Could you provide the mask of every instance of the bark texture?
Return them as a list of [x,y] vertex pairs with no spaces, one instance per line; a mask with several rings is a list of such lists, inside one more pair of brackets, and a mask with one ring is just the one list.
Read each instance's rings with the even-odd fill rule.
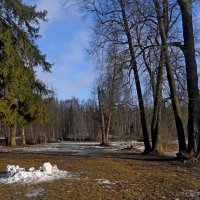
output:
[[157,154],[159,154],[163,153],[162,140],[162,136],[160,127],[161,125],[162,104],[162,91],[163,75],[164,61],[163,52],[161,49],[160,62],[158,69],[157,78],[156,92],[154,102],[153,114],[151,126],[152,140],[152,151]]
[[185,134],[184,133],[183,123],[181,117],[181,113],[180,106],[176,90],[175,82],[173,73],[173,69],[171,63],[169,55],[169,51],[167,45],[168,34],[170,30],[169,29],[169,18],[168,14],[169,8],[169,4],[168,0],[164,0],[163,3],[163,11],[158,0],[154,0],[154,4],[156,9],[157,17],[157,19],[159,23],[159,28],[161,39],[161,43],[163,47],[163,52],[166,69],[168,82],[170,90],[170,97],[172,104],[174,116],[175,117],[176,127],[179,144],[179,152],[185,152],[186,150]]
[[10,138],[10,146],[16,146],[16,134],[17,124],[15,123],[11,126],[11,130],[9,131],[11,131]]
[[197,66],[195,53],[195,49],[194,34],[193,28],[192,7],[192,0],[177,0],[181,11],[182,19],[183,32],[184,42],[183,50],[184,52],[186,68],[187,82],[187,86],[189,102],[188,107],[188,151],[191,152],[200,153],[200,126],[199,121],[200,123],[199,116],[199,96],[198,79]]

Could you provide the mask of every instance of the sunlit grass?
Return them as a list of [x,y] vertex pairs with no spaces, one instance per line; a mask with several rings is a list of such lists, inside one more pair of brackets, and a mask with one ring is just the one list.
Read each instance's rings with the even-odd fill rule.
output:
[[[63,179],[52,182],[47,182],[34,185],[21,185],[17,184],[9,185],[0,184],[0,199],[31,199],[26,196],[27,192],[38,189],[45,189],[36,196],[36,199],[51,199],[88,200],[101,200],[108,199],[112,200],[131,199],[196,199],[200,198],[199,194],[200,188],[200,163],[184,163],[172,160],[168,161],[159,160],[155,161],[146,159],[144,160],[138,160],[134,159],[134,155],[132,158],[103,158],[103,156],[99,157],[88,157],[47,155],[35,154],[10,154],[2,153],[0,159],[0,170],[4,172],[6,165],[11,164],[18,165],[21,167],[28,168],[33,166],[37,168],[44,162],[50,162],[57,165],[60,170],[64,170],[80,175],[70,179]],[[192,193],[187,191],[189,190],[195,191]]]

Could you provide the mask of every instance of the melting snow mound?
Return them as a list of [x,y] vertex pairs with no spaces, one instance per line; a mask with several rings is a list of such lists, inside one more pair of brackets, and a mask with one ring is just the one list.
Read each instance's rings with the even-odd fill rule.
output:
[[25,170],[24,168],[20,168],[17,164],[17,166],[13,165],[7,165],[6,170],[7,171],[3,174],[5,175],[0,177],[0,183],[10,184],[15,183],[35,183],[48,181],[52,181],[57,179],[66,178],[68,172],[59,170],[56,165],[53,165],[52,167],[51,163],[47,162],[48,163],[44,163],[38,170],[33,167],[29,168],[29,170]]

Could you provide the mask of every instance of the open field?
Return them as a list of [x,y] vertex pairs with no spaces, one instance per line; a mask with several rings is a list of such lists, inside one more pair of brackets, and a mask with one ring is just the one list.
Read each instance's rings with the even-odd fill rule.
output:
[[0,184],[0,199],[4,200],[11,199],[19,200],[24,199],[48,199],[53,200],[57,199],[84,200],[101,200],[108,199],[112,200],[131,199],[172,199],[176,200],[189,199],[200,199],[200,162],[181,162],[169,157],[157,157],[150,155],[143,155],[129,151],[121,151],[117,153],[109,152],[105,153],[81,155],[71,155],[67,153],[51,153],[44,152],[40,153],[22,152],[16,152],[0,153],[0,171],[4,172],[7,164],[18,165],[27,169],[33,166],[37,168],[44,162],[49,162],[57,165],[59,169],[70,172],[71,176],[67,178],[58,180],[51,182],[45,182],[37,184]]

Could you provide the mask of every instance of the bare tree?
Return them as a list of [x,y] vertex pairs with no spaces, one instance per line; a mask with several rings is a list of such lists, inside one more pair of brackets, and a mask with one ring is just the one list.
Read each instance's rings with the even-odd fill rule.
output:
[[197,66],[195,52],[195,48],[194,33],[193,28],[192,7],[193,1],[191,0],[177,0],[178,3],[180,7],[182,18],[183,35],[184,41],[183,50],[185,58],[186,69],[187,81],[187,86],[189,102],[188,107],[188,148],[189,152],[195,152],[199,154],[200,152],[200,129],[199,120],[200,122],[199,113],[199,96],[198,79]]
[[167,74],[168,81],[171,95],[170,95],[172,103],[175,118],[179,143],[179,150],[180,152],[184,152],[186,151],[186,147],[183,124],[181,117],[180,108],[178,98],[176,91],[175,82],[173,74],[171,62],[169,57],[169,53],[167,45],[168,36],[170,29],[171,24],[170,26],[169,12],[170,12],[169,8],[169,4],[168,0],[165,0],[161,3],[163,3],[162,8],[159,1],[157,0],[153,0],[155,6],[157,17],[159,30],[161,38],[161,42],[162,46],[165,63]]
[[151,150],[151,148],[149,140],[149,136],[147,127],[145,111],[142,93],[139,75],[138,72],[138,70],[136,58],[134,50],[134,47],[129,25],[127,16],[126,11],[126,5],[124,1],[123,0],[119,0],[121,11],[124,29],[124,31],[126,35],[130,53],[131,61],[130,60],[131,66],[132,71],[133,69],[135,81],[137,92],[139,105],[140,109],[140,113],[141,123],[143,131],[143,136],[145,147],[145,153],[149,153]]

